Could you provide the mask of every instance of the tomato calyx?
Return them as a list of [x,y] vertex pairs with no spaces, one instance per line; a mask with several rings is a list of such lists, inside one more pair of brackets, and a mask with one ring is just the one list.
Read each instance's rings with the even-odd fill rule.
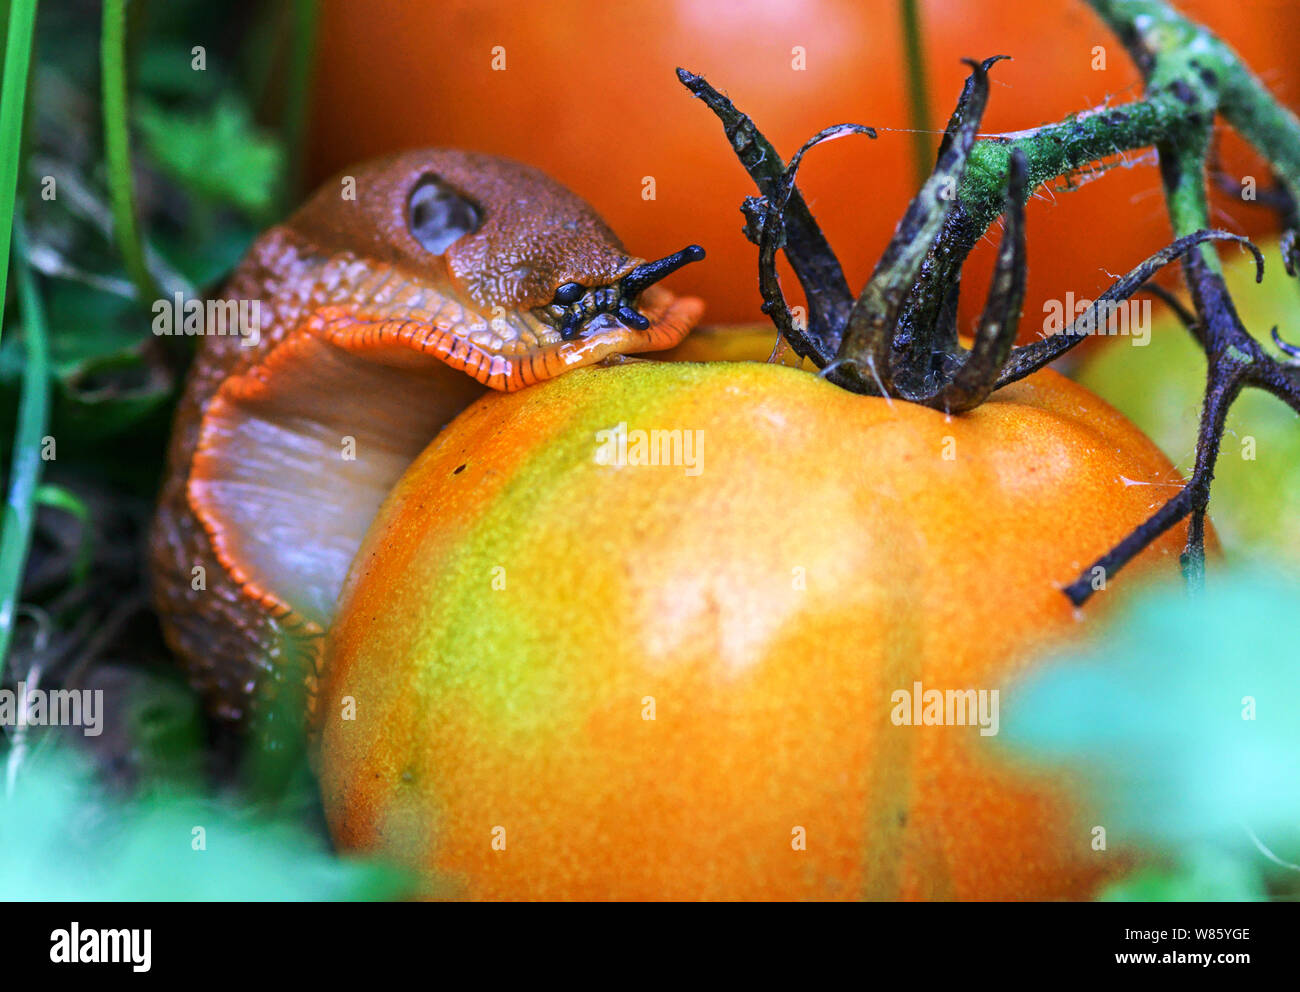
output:
[[[1232,240],[1252,251],[1262,281],[1264,257],[1249,239],[1209,227],[1204,202],[1206,158],[1214,112],[1224,110],[1219,76],[1194,60],[1184,68],[1177,41],[1164,40],[1170,51],[1129,46],[1149,84],[1145,100],[1124,108],[1077,115],[1057,125],[988,138],[981,147],[1005,146],[1000,170],[986,154],[976,177],[986,200],[1000,188],[986,181],[1000,171],[1004,228],[987,301],[970,350],[961,345],[956,323],[960,268],[995,214],[988,203],[967,205],[959,194],[988,97],[988,71],[1005,55],[968,63],[972,70],[943,136],[935,169],[915,196],[861,293],[852,296],[840,265],[794,182],[804,155],[819,143],[850,133],[876,134],[865,125],[841,125],[823,130],[798,150],[788,167],[753,122],[699,75],[678,69],[679,80],[719,118],[734,151],[760,191],[743,202],[746,237],[759,248],[759,284],[764,310],[796,353],[811,360],[829,381],[855,393],[896,398],[957,414],[974,408],[996,390],[1039,370],[1080,343],[1111,317],[1114,306],[1143,290],[1170,301],[1169,293],[1145,284],[1163,267],[1181,258],[1195,313],[1180,304],[1174,308],[1206,352],[1209,369],[1193,473],[1182,490],[1062,591],[1078,607],[1114,573],[1175,524],[1189,518],[1188,541],[1181,559],[1184,575],[1193,588],[1203,582],[1205,522],[1210,486],[1229,407],[1246,386],[1266,390],[1300,413],[1300,349],[1285,345],[1274,331],[1282,357],[1273,357],[1243,327],[1220,274],[1208,265],[1202,244]],[[1014,346],[1025,287],[1025,202],[1033,187],[1054,175],[1039,161],[1031,173],[1026,148],[1059,165],[1096,157],[1096,137],[1077,127],[1079,121],[1102,119],[1106,127],[1129,129],[1137,110],[1163,116],[1157,133],[1126,134],[1124,141],[1159,147],[1162,178],[1175,229],[1185,234],[1117,280],[1071,325],[1030,345]],[[1281,248],[1288,275],[1300,269],[1300,211],[1286,182],[1279,180],[1273,201],[1288,229]],[[774,261],[783,249],[807,296],[809,315],[806,325],[795,320],[781,289]],[[1170,15],[1180,28],[1215,53],[1222,44],[1202,27]],[[1116,12],[1102,13],[1125,41],[1138,31]],[[1045,155],[1047,145],[1069,146],[1069,154]],[[1265,110],[1283,112],[1264,95]],[[1242,133],[1259,148],[1260,142],[1248,128]],[[1270,160],[1284,177],[1287,163]],[[1245,70],[1225,64],[1224,73]]]
[[[974,245],[958,194],[989,97],[988,71],[1007,55],[975,62],[944,133],[934,171],[914,197],[863,290],[854,298],[836,257],[797,189],[796,177],[805,153],[822,142],[854,133],[876,137],[875,129],[855,123],[824,129],[803,145],[787,166],[754,123],[700,76],[679,68],[679,80],[718,116],[735,151],[762,194],[745,199],[746,237],[759,248],[759,284],[764,310],[796,353],[813,361],[829,381],[853,392],[897,398],[952,413],[962,413],[982,403],[993,391],[1036,372],[1085,338],[1109,309],[1140,290],[1157,270],[1211,239],[1248,243],[1243,237],[1220,230],[1199,230],[1155,253],[1113,284],[1071,326],[1044,340],[1015,348],[1026,278],[1025,203],[1029,195],[1027,157],[1016,147],[1008,157],[1003,200],[1004,227],[989,295],[970,350],[960,343],[956,319],[960,269]],[[783,249],[807,296],[810,312],[806,327],[794,319],[780,286],[775,264],[777,250]]]
[[637,298],[647,288],[683,266],[706,257],[704,249],[698,245],[690,245],[677,252],[658,260],[641,263],[615,283],[589,288],[574,282],[565,283],[558,287],[551,303],[534,309],[534,314],[542,321],[558,329],[562,341],[571,341],[579,337],[583,329],[603,315],[611,315],[631,329],[645,331],[652,324],[636,307]]
[[[1189,518],[1188,543],[1181,557],[1182,570],[1190,586],[1200,587],[1204,576],[1204,530],[1212,480],[1230,406],[1247,386],[1266,390],[1300,413],[1300,363],[1290,349],[1283,347],[1288,360],[1280,360],[1267,353],[1241,322],[1221,274],[1211,269],[1199,251],[1189,253],[1183,262],[1195,312],[1179,304],[1173,310],[1206,351],[1208,362],[1207,382],[1198,434],[1195,463],[1190,477],[1182,489],[1118,545],[1099,559],[1063,591],[1077,606],[1088,600],[1097,587],[1090,576],[1111,574],[1124,566],[1154,539],[1184,518]],[[1294,244],[1294,232],[1289,232],[1282,245],[1289,275],[1296,275],[1287,244]],[[1256,257],[1256,282],[1263,281],[1263,257],[1252,244]]]

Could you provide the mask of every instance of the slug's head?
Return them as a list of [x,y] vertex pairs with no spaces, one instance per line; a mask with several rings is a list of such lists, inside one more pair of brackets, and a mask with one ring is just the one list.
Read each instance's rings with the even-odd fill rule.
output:
[[[339,198],[348,181],[324,187],[289,224],[326,254],[345,253],[385,265],[427,293],[386,294],[381,300],[355,299],[357,308],[385,319],[420,319],[423,312],[447,334],[485,358],[484,376],[467,367],[466,371],[499,388],[512,388],[617,353],[635,353],[671,347],[689,331],[703,310],[699,300],[677,298],[655,283],[686,263],[705,257],[695,244],[653,263],[632,255],[588,204],[534,168],[495,156],[436,149],[406,153],[351,170],[353,200]],[[390,300],[400,300],[406,314],[396,312]],[[493,371],[507,370],[500,382]]]
[[642,291],[689,262],[702,259],[706,253],[699,245],[691,245],[678,252],[653,262],[641,262],[615,282],[590,288],[579,282],[569,281],[558,286],[549,305],[535,310],[539,318],[559,329],[562,340],[572,340],[582,332],[590,332],[599,326],[610,327],[615,319],[628,327],[643,331],[650,327],[650,321],[634,307]]

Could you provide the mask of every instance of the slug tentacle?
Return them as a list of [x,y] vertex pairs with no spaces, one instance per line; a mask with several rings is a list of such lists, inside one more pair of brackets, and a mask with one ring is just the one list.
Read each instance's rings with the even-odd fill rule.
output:
[[498,157],[424,149],[352,170],[356,199],[340,198],[340,186],[325,185],[295,216],[260,237],[221,295],[227,299],[259,301],[262,320],[253,341],[205,334],[178,411],[152,542],[154,592],[165,635],[218,716],[241,721],[258,698],[281,684],[315,683],[321,643],[354,553],[378,507],[402,472],[445,423],[486,389],[515,390],[611,356],[671,348],[685,336],[703,312],[700,300],[679,297],[652,283],[704,253],[696,245],[652,263],[632,256],[587,204],[534,169]]
[[586,330],[598,330],[612,325],[611,321],[597,322],[597,318],[607,314],[631,329],[645,331],[651,327],[651,321],[633,307],[642,292],[653,284],[684,265],[705,258],[705,251],[698,245],[692,245],[674,254],[654,262],[641,263],[614,284],[588,289],[577,283],[565,283],[558,288],[551,304],[536,311],[539,318],[557,328],[563,341],[573,340]]
[[621,293],[628,298],[634,297],[647,287],[661,280],[678,269],[691,262],[702,260],[705,256],[705,250],[699,245],[690,245],[678,252],[653,262],[643,263],[624,276],[620,286]]

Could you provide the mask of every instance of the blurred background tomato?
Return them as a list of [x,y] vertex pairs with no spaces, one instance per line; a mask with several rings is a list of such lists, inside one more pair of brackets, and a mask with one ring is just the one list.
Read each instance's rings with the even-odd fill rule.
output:
[[[677,65],[701,73],[753,118],[786,157],[821,127],[849,120],[896,130],[910,127],[899,0],[639,0],[603,5],[567,0],[536,4],[491,0],[376,0],[364,3],[335,1],[323,7],[308,174],[313,183],[358,160],[409,146],[452,145],[516,157],[542,168],[591,201],[635,253],[656,258],[694,240],[706,246],[709,258],[675,277],[675,286],[706,298],[710,322],[759,318],[755,250],[740,234],[742,197],[754,192],[711,113],[675,80]],[[1140,95],[1140,79],[1126,52],[1082,0],[920,0],[931,128],[942,129],[967,73],[961,57],[1014,56],[996,68],[984,133],[1007,131],[1049,122],[1104,101],[1125,102]],[[1022,339],[1039,331],[1044,300],[1089,297],[1171,238],[1153,153],[1129,153],[1100,179],[1068,192],[1040,188],[1029,209],[1029,280]],[[816,150],[801,173],[801,185],[857,290],[868,275],[917,185],[911,134],[883,129],[876,141],[854,137]],[[1300,106],[1300,64],[1293,53],[1300,32],[1300,5],[1288,0],[1178,0],[1178,6],[1233,44],[1282,102]],[[1215,224],[1254,234],[1277,226],[1273,214],[1221,194],[1215,200]],[[986,237],[971,263],[962,308],[963,326],[970,329],[982,304],[994,243]],[[1220,165],[1229,176],[1254,175],[1263,190],[1268,174],[1234,134],[1220,140]],[[654,177],[654,199],[642,197],[647,177]]]

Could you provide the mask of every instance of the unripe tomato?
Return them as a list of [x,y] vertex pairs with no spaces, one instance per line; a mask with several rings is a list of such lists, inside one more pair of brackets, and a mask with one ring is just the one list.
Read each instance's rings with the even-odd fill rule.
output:
[[[1077,631],[1082,620],[1059,588],[1145,518],[1163,495],[1173,469],[1151,442],[1095,396],[1048,370],[1003,391],[969,414],[953,418],[910,403],[851,395],[801,370],[759,363],[636,363],[576,371],[520,393],[489,395],[466,410],[424,452],[389,496],[354,562],[332,636],[320,701],[322,790],[332,833],[342,848],[378,851],[421,866],[431,895],[494,899],[1085,898],[1122,856],[1091,849],[1096,814],[1062,781],[997,761],[995,738],[972,726],[906,726],[896,692],[1003,689],[1041,647]],[[1169,533],[1097,598],[1123,596],[1145,568],[1171,572],[1184,535]],[[683,431],[666,464],[641,465],[632,448],[645,430]]]

